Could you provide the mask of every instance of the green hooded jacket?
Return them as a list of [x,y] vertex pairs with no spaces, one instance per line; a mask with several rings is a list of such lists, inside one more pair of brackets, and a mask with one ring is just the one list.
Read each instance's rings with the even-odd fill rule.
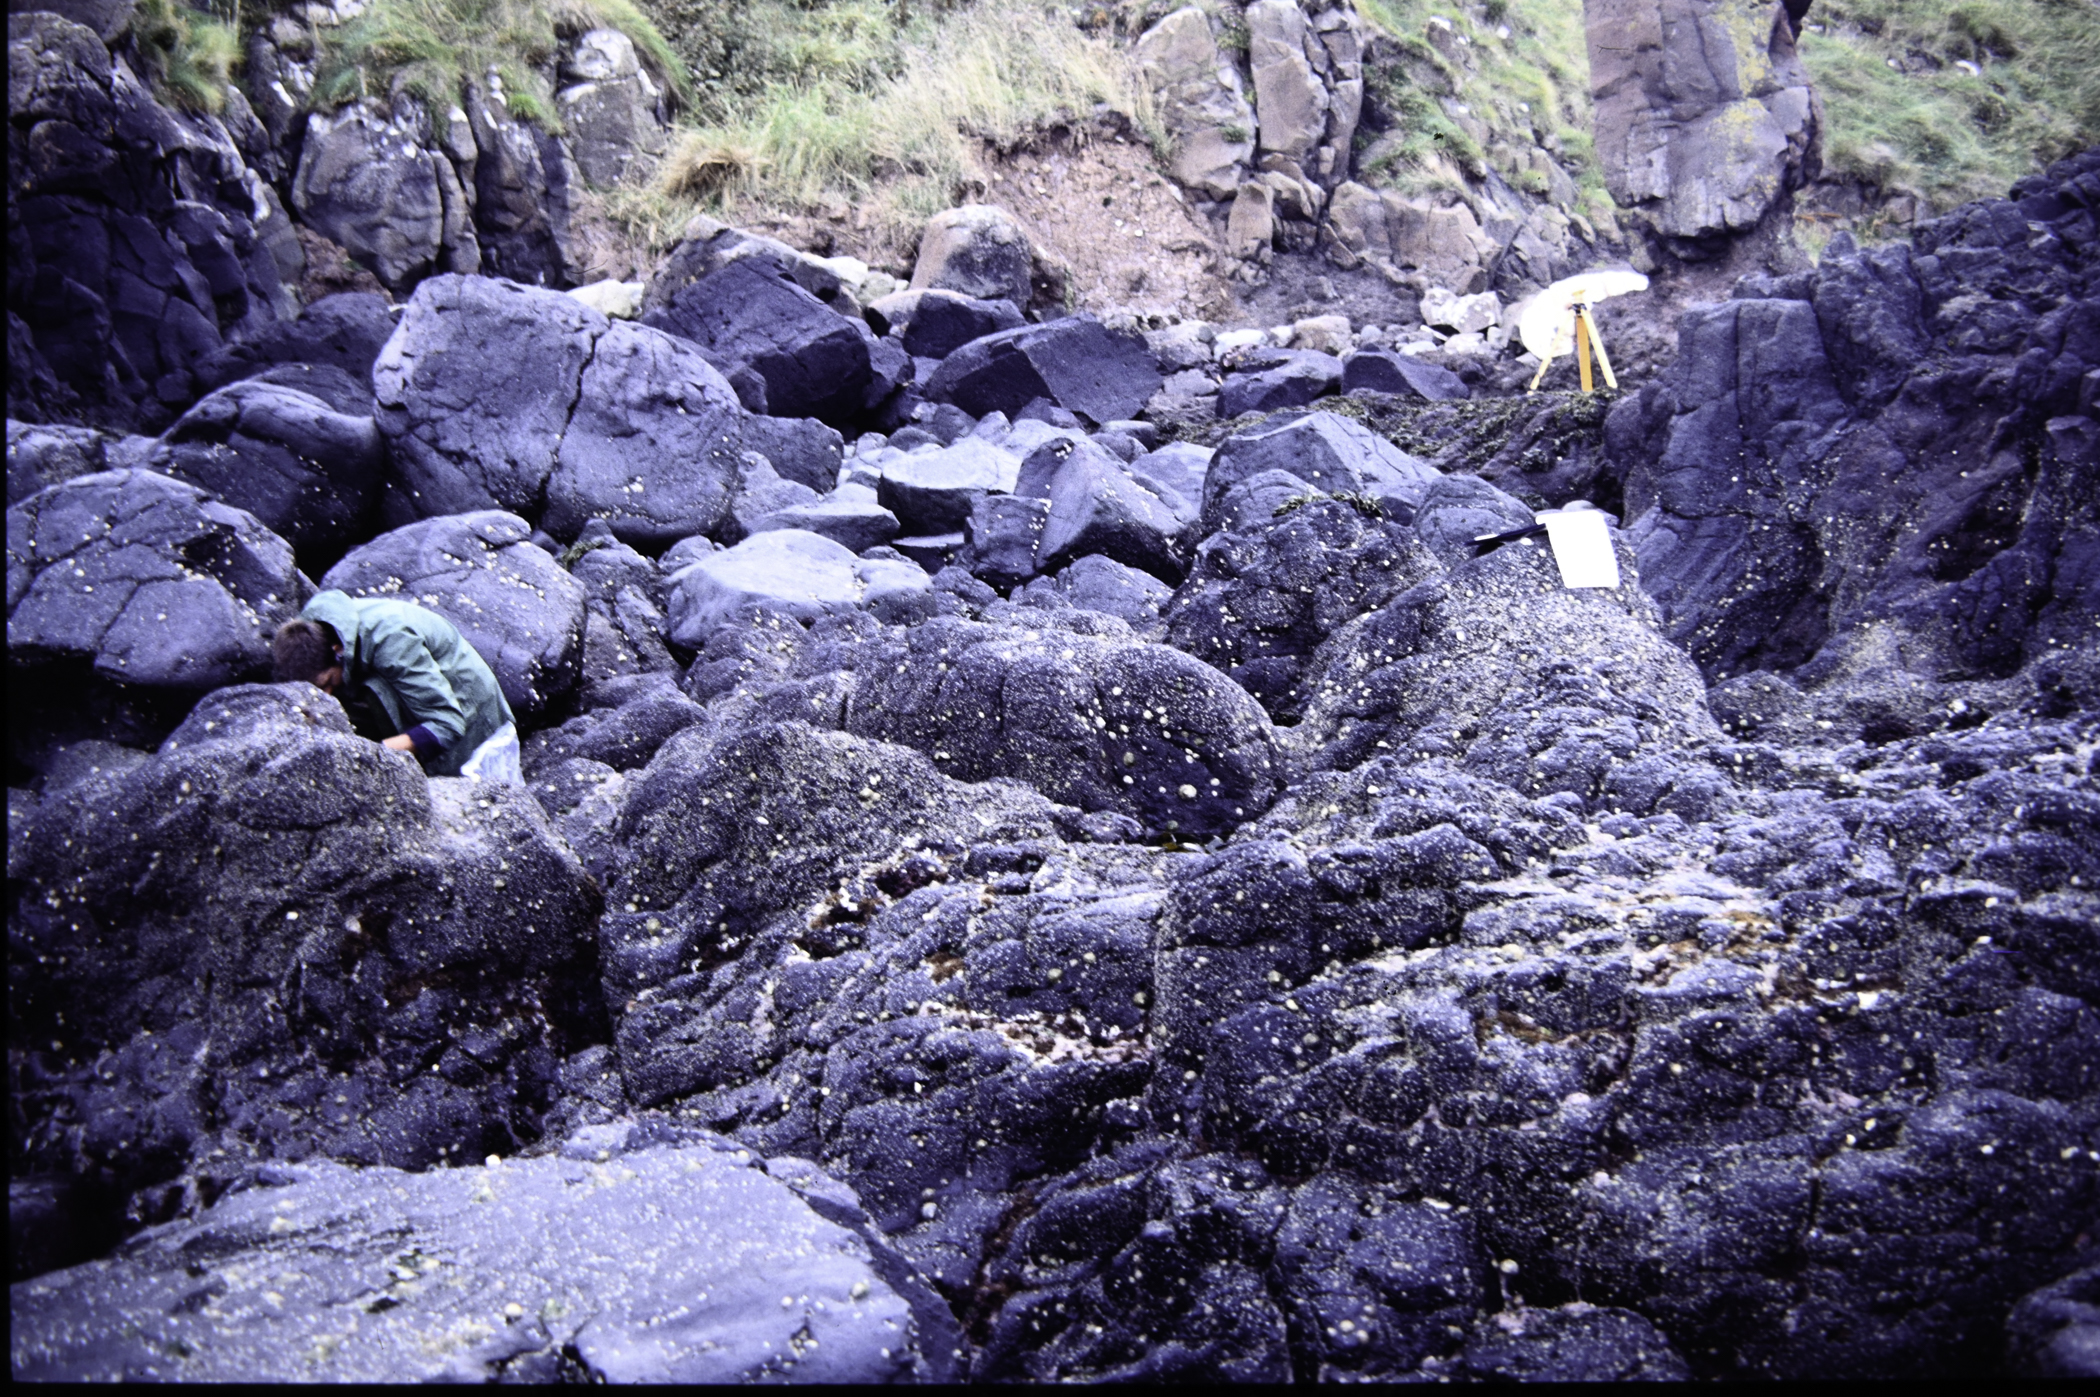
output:
[[456,775],[475,750],[514,718],[492,670],[450,622],[418,604],[389,598],[355,599],[336,589],[314,595],[301,614],[334,628],[344,648],[345,687],[362,685],[372,692],[399,732],[418,738],[415,728],[423,729],[416,753],[430,775]]

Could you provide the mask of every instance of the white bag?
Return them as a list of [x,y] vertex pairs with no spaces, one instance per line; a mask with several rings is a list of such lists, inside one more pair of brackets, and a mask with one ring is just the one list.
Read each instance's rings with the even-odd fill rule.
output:
[[461,767],[461,776],[482,781],[523,786],[521,752],[515,725],[507,723],[476,749]]

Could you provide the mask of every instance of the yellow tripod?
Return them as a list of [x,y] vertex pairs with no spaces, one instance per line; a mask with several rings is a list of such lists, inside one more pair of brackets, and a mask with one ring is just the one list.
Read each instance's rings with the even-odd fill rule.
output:
[[[1573,316],[1572,339],[1578,365],[1581,390],[1586,393],[1594,390],[1591,361],[1592,349],[1608,386],[1614,389],[1618,387],[1614,371],[1589,306],[1576,300],[1569,308]],[[1551,351],[1555,346],[1549,343],[1549,352],[1544,355],[1526,393],[1536,392],[1555,356]]]

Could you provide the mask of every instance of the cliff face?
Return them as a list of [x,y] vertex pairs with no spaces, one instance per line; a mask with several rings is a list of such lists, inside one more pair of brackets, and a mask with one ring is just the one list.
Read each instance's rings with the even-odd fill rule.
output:
[[1909,242],[1862,250],[1839,238],[1813,272],[1749,279],[1733,301],[1686,316],[1678,361],[1660,380],[1614,410],[1607,442],[1626,473],[1627,506],[1648,581],[1677,637],[1731,696],[1744,690],[1746,671],[1780,669],[1849,710],[1848,728],[1905,732],[1951,701],[1940,681],[2009,681],[2081,710],[2097,702],[2086,661],[2096,600],[2092,347],[2100,333],[2100,258],[2093,223],[2100,164],[2089,155],[2014,188],[2009,198],[1970,206],[1921,227]]
[[85,420],[117,430],[157,430],[199,394],[196,367],[228,342],[298,313],[285,282],[297,279],[301,254],[285,212],[219,118],[181,115],[159,104],[126,65],[114,61],[96,31],[46,11],[9,15],[9,416],[34,420]]
[[1701,241],[1755,228],[1784,193],[1813,178],[1819,167],[1820,114],[1816,96],[1796,53],[1793,7],[1769,0],[1587,0],[1584,9],[1599,156],[1613,197],[1668,239]]

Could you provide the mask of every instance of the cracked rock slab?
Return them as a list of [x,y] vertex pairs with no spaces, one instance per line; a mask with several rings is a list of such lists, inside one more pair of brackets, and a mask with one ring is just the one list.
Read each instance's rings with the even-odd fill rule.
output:
[[910,1375],[918,1357],[911,1306],[878,1275],[866,1242],[758,1168],[748,1152],[701,1138],[633,1142],[634,1130],[616,1123],[579,1132],[556,1155],[416,1174],[327,1163],[267,1166],[258,1181],[195,1218],[143,1233],[114,1257],[26,1282],[11,1292],[13,1373],[33,1380],[360,1381],[590,1380],[619,1382],[890,1381]]

